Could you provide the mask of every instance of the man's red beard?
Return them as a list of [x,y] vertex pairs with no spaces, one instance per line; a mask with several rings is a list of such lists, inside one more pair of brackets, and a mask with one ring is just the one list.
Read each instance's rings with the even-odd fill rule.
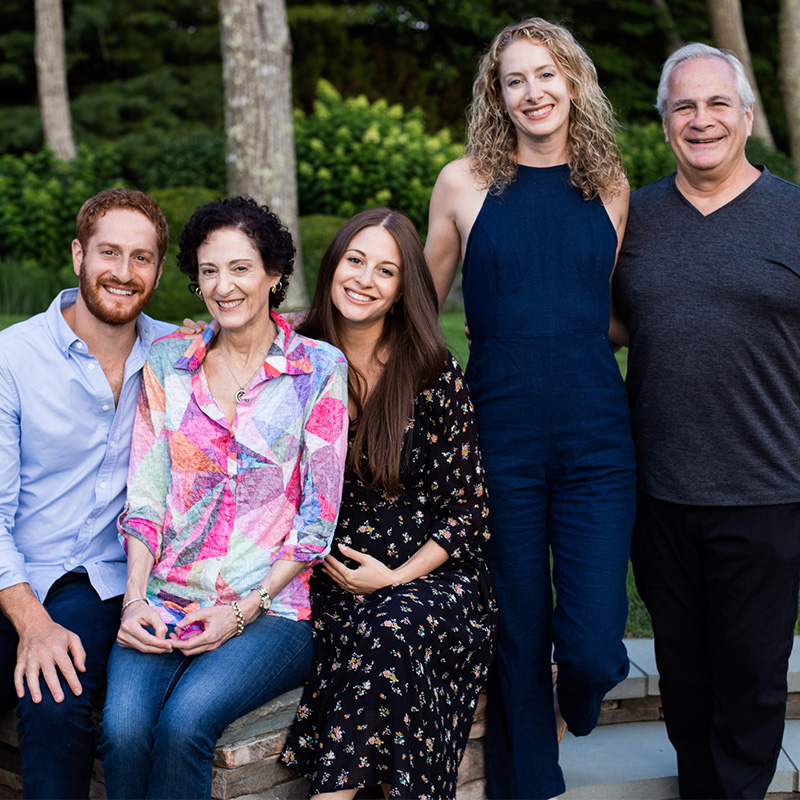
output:
[[[79,290],[85,304],[94,317],[105,323],[112,325],[124,325],[136,319],[146,306],[155,290],[155,283],[148,289],[142,281],[138,279],[133,280],[124,286],[109,280],[98,279],[93,283],[84,267],[85,263],[85,257],[81,264],[79,274]],[[115,306],[109,294],[104,291],[104,285],[136,293],[134,302],[121,308]]]

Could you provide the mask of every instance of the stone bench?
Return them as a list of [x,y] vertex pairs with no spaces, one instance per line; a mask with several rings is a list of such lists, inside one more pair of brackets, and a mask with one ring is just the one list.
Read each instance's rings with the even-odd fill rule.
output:
[[[299,701],[301,689],[286,693],[228,726],[218,742],[213,764],[212,797],[221,800],[248,799],[287,800],[307,798],[308,782],[278,762],[282,745]],[[603,703],[599,722],[600,726],[615,726],[621,723],[639,723],[630,726],[631,734],[643,724],[656,723],[663,719],[652,640],[625,640],[632,664],[629,677],[608,694]],[[481,695],[471,729],[469,741],[459,770],[457,800],[482,800],[484,792],[485,695]],[[16,745],[15,719],[10,712],[0,716],[0,799],[21,797],[20,758]],[[786,716],[788,720],[800,720],[800,645],[793,650],[789,673],[789,699]],[[576,747],[584,748],[602,738],[601,734],[579,739],[566,738],[562,759],[569,787],[571,774],[578,771],[570,765],[569,753]],[[601,792],[599,779],[596,787],[587,786],[588,795],[576,789],[568,790],[567,797],[624,797],[620,785],[616,785],[611,794]],[[578,755],[583,773],[599,776],[608,765],[595,762],[607,756]],[[91,798],[105,798],[101,763],[97,760]],[[626,759],[634,758],[638,733],[623,749]],[[659,740],[658,747],[670,751],[670,747]],[[623,773],[630,770],[629,762],[621,768]],[[788,791],[784,780],[781,791]],[[668,792],[663,797],[677,796]],[[630,797],[646,796],[640,793]]]

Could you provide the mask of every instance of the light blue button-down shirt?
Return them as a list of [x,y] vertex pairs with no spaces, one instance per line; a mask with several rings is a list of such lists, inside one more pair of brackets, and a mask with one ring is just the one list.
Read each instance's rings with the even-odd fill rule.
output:
[[142,314],[137,322],[137,338],[126,362],[122,389],[116,409],[112,390],[98,361],[65,321],[61,310],[75,303],[78,289],[68,289],[58,295],[47,311],[0,332],[0,589],[27,582],[42,602],[52,584],[70,570],[84,569],[101,598],[106,599],[124,593],[126,576],[125,556],[117,537],[116,520],[124,505],[131,437],[141,373],[151,342],[175,329]]

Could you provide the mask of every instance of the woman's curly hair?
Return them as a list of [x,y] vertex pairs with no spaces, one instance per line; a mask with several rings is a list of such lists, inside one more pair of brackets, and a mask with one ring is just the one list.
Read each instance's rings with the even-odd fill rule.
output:
[[615,135],[616,124],[611,106],[599,85],[596,70],[591,60],[569,30],[557,24],[534,17],[508,26],[497,34],[481,62],[473,86],[473,98],[468,113],[466,153],[472,160],[472,169],[484,187],[498,193],[515,178],[517,170],[517,134],[504,104],[500,83],[500,59],[504,50],[514,41],[526,40],[546,47],[566,76],[573,94],[569,115],[567,143],[571,182],[589,199],[605,194],[614,196],[626,188],[624,169]]
[[215,230],[236,229],[244,233],[261,256],[265,271],[270,275],[280,275],[279,289],[269,295],[269,308],[277,308],[285,298],[289,279],[293,272],[295,249],[290,232],[266,205],[259,205],[253,198],[240,196],[227,199],[218,199],[197,208],[183,230],[180,239],[180,247],[177,259],[179,267],[192,280],[188,288],[193,292],[197,289],[198,268],[197,253],[199,248]]

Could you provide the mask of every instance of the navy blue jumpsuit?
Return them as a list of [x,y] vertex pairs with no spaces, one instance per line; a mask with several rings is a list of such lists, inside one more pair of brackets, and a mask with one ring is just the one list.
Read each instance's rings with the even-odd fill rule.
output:
[[[610,313],[609,282],[615,259],[617,234],[601,201],[586,201],[570,183],[568,165],[545,168],[519,167],[517,178],[498,195],[488,194],[470,234],[463,266],[463,294],[472,343],[466,375],[476,412],[479,436],[488,479],[492,537],[485,551],[501,606],[497,664],[491,685],[487,739],[487,796],[497,798],[550,798],[565,791],[559,766],[550,671],[551,651],[559,667],[558,692],[561,711],[571,733],[585,736],[595,727],[603,695],[628,674],[628,660],[622,640],[627,612],[626,575],[635,505],[635,467],[626,394],[607,333]],[[553,607],[550,576],[550,549],[557,604]]]

